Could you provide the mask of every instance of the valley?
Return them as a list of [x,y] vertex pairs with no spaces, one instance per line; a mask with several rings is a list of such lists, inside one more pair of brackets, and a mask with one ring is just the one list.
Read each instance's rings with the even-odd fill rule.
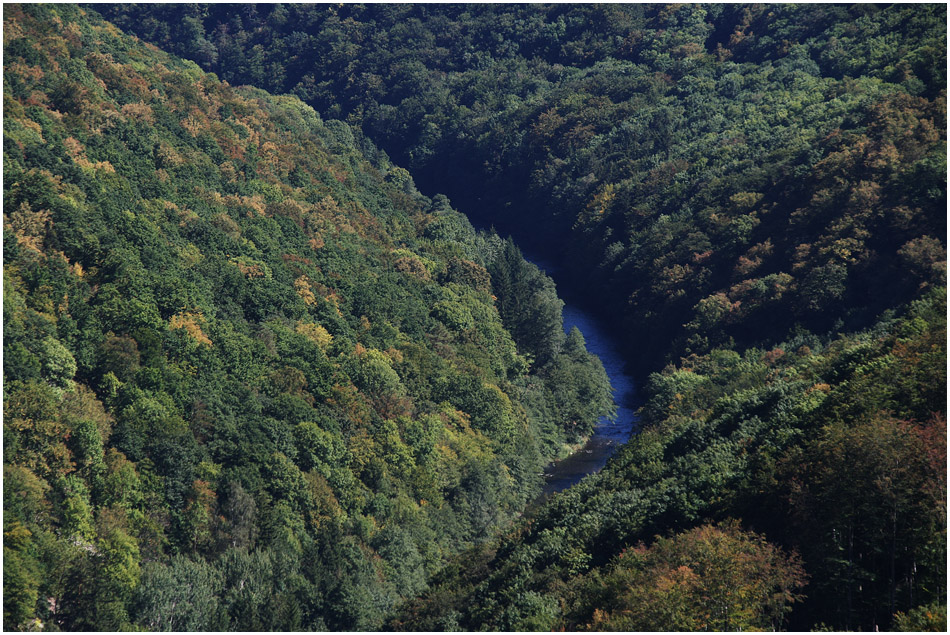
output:
[[497,5],[225,4],[4,5],[4,629],[88,631],[446,631],[946,630],[946,7],[942,5]]

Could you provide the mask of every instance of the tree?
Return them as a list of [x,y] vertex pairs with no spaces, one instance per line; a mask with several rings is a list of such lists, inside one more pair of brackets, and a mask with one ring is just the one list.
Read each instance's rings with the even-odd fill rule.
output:
[[715,526],[707,525],[666,538],[658,537],[650,547],[642,545],[624,552],[602,576],[593,576],[579,596],[583,602],[585,592],[593,594],[594,604],[585,606],[589,621],[586,627],[601,630],[658,631],[735,630],[780,630],[791,604],[799,599],[798,591],[805,583],[805,574],[797,555],[787,555],[758,535],[742,531],[736,521]]
[[946,457],[946,439],[918,432],[920,426],[877,414],[851,425],[829,425],[806,450],[788,456],[788,467],[793,469],[791,500],[804,554],[813,564],[818,601],[836,607],[845,627],[887,625],[896,610],[906,610],[941,593],[945,583],[940,573],[940,563],[945,557],[945,507],[935,504],[929,492],[945,490],[945,468],[931,458],[935,455]]
[[150,562],[143,566],[140,581],[135,591],[132,606],[132,614],[136,622],[152,630],[163,631],[223,631],[229,629],[228,617],[218,598],[223,589],[223,574],[211,565],[201,560],[192,560],[182,555],[176,555],[166,564]]
[[542,273],[538,267],[524,260],[520,251],[509,236],[505,242],[500,253],[490,262],[488,270],[492,280],[492,289],[497,298],[497,307],[503,322],[509,330],[522,352],[531,355],[541,367],[560,350],[564,337],[561,312],[564,304],[557,296],[553,281]]
[[43,375],[51,385],[60,388],[69,388],[76,373],[77,367],[75,359],[70,351],[60,342],[48,335],[41,343],[41,362],[43,366]]
[[41,563],[30,553],[32,532],[17,521],[4,526],[3,567],[4,609],[3,624],[4,630],[30,629],[29,620],[35,616],[42,577]]
[[228,546],[234,548],[251,549],[254,545],[258,533],[257,522],[257,506],[253,497],[244,490],[240,483],[231,480],[226,487],[226,498],[222,506],[224,514],[225,525],[224,530],[228,538]]

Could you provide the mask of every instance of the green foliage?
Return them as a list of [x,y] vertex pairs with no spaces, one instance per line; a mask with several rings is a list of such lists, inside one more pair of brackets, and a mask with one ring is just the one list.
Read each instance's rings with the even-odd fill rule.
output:
[[[485,548],[476,567],[470,554],[445,571],[418,601],[405,605],[391,624],[405,630],[433,629],[450,622],[465,628],[516,629],[527,623],[549,627],[642,630],[756,628],[807,627],[821,622],[854,628],[893,627],[917,606],[943,605],[946,572],[945,293],[941,287],[910,306],[900,318],[886,317],[869,331],[821,342],[805,334],[769,350],[717,350],[653,375],[647,385],[640,430],[599,473],[556,495],[514,530]],[[645,549],[637,545],[674,526],[678,535]],[[713,606],[702,604],[731,589],[739,594]],[[706,522],[742,518],[742,523],[713,529]],[[563,607],[545,622],[540,606]],[[751,567],[729,583],[743,561]],[[739,528],[753,528],[765,536],[751,537]],[[779,552],[802,554],[787,561]],[[542,597],[535,604],[517,598]]]
[[805,583],[804,572],[797,558],[787,556],[759,536],[742,532],[736,523],[716,527],[705,525],[669,538],[658,537],[650,547],[640,546],[626,551],[610,566],[585,578],[578,578],[572,600],[581,606],[571,617],[591,630],[674,631],[778,630],[792,602],[800,598],[797,592]]
[[[551,282],[512,251],[505,262],[544,292],[531,305],[498,309],[484,245],[502,242],[495,235],[480,234],[441,196],[432,201],[418,192],[410,175],[345,122],[327,122],[297,98],[236,87],[124,34],[90,10],[17,4],[5,11],[4,192],[4,304],[5,628],[77,630],[376,630],[398,601],[425,588],[429,575],[452,554],[488,539],[540,492],[540,469],[574,433],[558,425],[553,394],[533,394],[552,406],[527,413],[524,387],[549,381],[526,361],[535,343],[514,339],[509,328],[544,312],[550,333],[560,335],[560,305]],[[582,346],[573,352],[572,371],[557,378],[565,395],[607,394],[607,378]],[[207,10],[181,16],[175,34],[191,42],[185,52],[208,65],[222,57],[202,27]],[[572,411],[585,432],[613,405],[605,400]],[[280,70],[254,61],[257,77]]]
[[42,367],[42,373],[52,385],[63,388],[69,387],[77,369],[75,358],[63,344],[54,338],[49,336],[42,341],[40,354]]
[[499,312],[517,342],[541,365],[550,361],[560,347],[564,338],[561,322],[561,311],[563,304],[557,297],[553,284],[536,266],[524,261],[519,250],[509,237],[489,267],[494,292],[499,298]]
[[895,617],[895,630],[909,632],[941,632],[946,630],[947,620],[945,605],[936,604],[928,606],[920,606],[907,613],[898,613]]
[[[119,631],[140,628],[303,630],[451,629],[542,630],[591,626],[625,628],[782,628],[831,624],[840,629],[940,628],[946,596],[946,25],[940,5],[326,5],[30,5],[4,7],[4,628]],[[606,374],[575,331],[565,337],[554,283],[493,232],[477,234],[442,194],[429,199],[418,191],[442,190],[478,219],[541,243],[564,264],[568,279],[619,326],[642,374],[671,363],[647,381],[640,433],[598,474],[522,515],[539,491],[542,465],[613,410]],[[193,61],[183,61],[126,36],[94,13]],[[785,614],[802,578],[794,551],[808,567],[808,597]],[[398,167],[368,137],[413,171]]]
[[4,526],[4,561],[3,565],[4,591],[4,630],[11,630],[27,627],[34,618],[42,576],[41,564],[30,552],[32,533],[21,524],[13,522],[8,529]]
[[228,621],[218,600],[222,587],[222,573],[205,562],[195,562],[179,555],[172,558],[168,564],[150,563],[144,566],[140,582],[135,591],[134,614],[137,622],[151,630],[176,631],[195,631],[226,630]]
[[[229,81],[297,94],[327,117],[345,117],[407,165],[426,188],[447,192],[467,213],[545,247],[549,257],[567,258],[573,284],[608,309],[644,374],[662,363],[736,342],[744,346],[781,339],[796,322],[825,333],[840,319],[850,329],[867,327],[880,312],[912,300],[919,285],[941,284],[945,226],[945,13],[941,7],[677,6],[474,6],[441,10],[366,6],[261,8],[235,21],[233,7],[224,5],[201,8],[106,7],[110,19],[159,45],[189,56]],[[523,290],[507,299],[497,292],[507,266],[496,261],[493,282],[501,314],[518,342],[543,364],[556,332]],[[514,301],[532,318],[519,326],[505,314]],[[435,239],[450,220],[442,216],[427,229]],[[390,170],[389,180],[402,183],[404,176]],[[210,46],[218,56],[193,53]],[[465,319],[445,308],[448,320]]]

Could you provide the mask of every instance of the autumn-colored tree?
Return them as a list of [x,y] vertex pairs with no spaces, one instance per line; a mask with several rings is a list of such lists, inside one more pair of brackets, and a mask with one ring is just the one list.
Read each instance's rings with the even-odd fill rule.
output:
[[788,555],[759,535],[742,531],[737,521],[718,525],[706,525],[667,538],[659,537],[649,547],[642,545],[625,551],[607,571],[591,580],[590,585],[603,584],[604,591],[591,590],[595,595],[586,627],[595,630],[658,631],[682,631],[779,630],[793,602],[799,600],[806,578],[800,559],[794,554]]

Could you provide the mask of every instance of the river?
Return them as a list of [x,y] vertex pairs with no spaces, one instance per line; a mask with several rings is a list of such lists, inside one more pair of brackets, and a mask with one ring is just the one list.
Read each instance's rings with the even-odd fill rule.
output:
[[[565,333],[576,325],[584,336],[587,350],[600,358],[609,377],[614,391],[614,400],[618,407],[616,420],[612,421],[602,417],[588,441],[580,450],[561,460],[551,463],[544,471],[545,482],[543,492],[547,495],[563,490],[579,482],[582,478],[603,468],[609,458],[617,448],[628,440],[637,422],[636,409],[640,406],[637,402],[635,381],[626,371],[619,344],[602,322],[576,302],[559,285],[559,294],[565,303],[562,315]],[[525,253],[526,258],[537,265],[557,282],[560,277],[557,264]]]

